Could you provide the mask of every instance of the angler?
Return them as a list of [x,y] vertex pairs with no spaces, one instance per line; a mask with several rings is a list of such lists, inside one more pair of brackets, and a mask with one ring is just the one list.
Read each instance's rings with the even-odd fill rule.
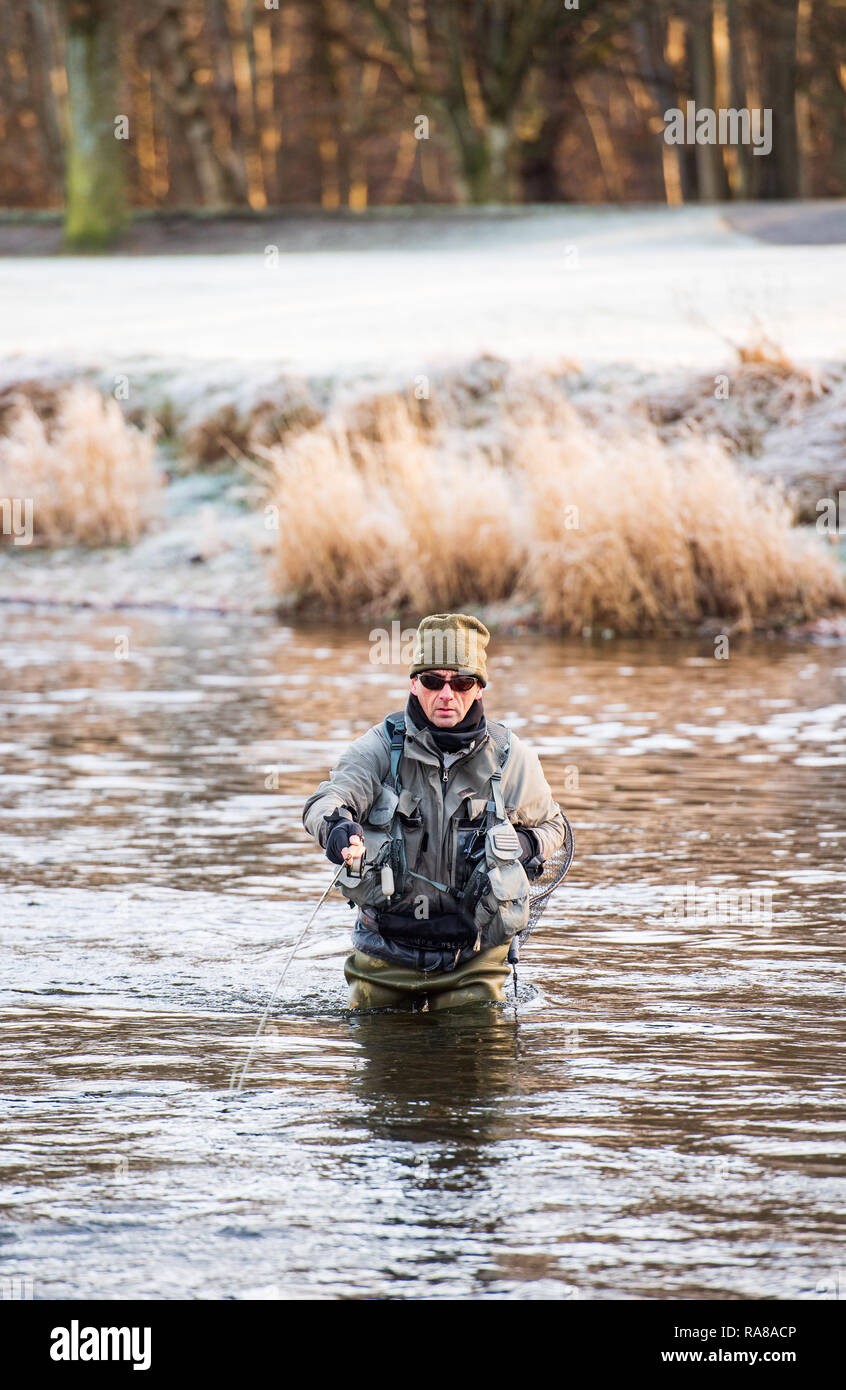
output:
[[344,962],[353,1008],[388,1007],[415,1002],[424,1009],[448,1008],[477,1001],[500,1001],[516,955],[517,936],[530,924],[530,883],[544,874],[544,862],[560,855],[570,829],[550,791],[536,754],[502,723],[486,718],[483,701],[489,631],[477,618],[462,614],[434,614],[423,619],[416,632],[408,703],[355,741],[304,805],[303,823],[334,865],[346,865],[336,884],[357,910],[351,953]]

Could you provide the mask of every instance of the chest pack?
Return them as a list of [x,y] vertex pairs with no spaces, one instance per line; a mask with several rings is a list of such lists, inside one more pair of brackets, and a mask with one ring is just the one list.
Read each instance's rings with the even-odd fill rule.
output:
[[[502,774],[511,751],[510,732],[506,727],[504,742],[488,734],[499,748],[499,764],[490,777],[483,834],[478,852],[458,898],[459,910],[463,917],[471,917],[488,884],[488,863],[491,845],[496,855],[498,847],[511,857],[515,850],[518,860],[521,848],[516,832],[507,817],[502,789]],[[402,893],[409,876],[427,883],[444,893],[453,894],[453,886],[434,881],[408,868],[400,818],[396,814],[392,823],[390,856],[383,868],[382,888],[388,898]],[[390,745],[390,781],[398,798],[401,794],[400,769],[403,755],[406,727],[404,714],[386,717],[383,728]]]

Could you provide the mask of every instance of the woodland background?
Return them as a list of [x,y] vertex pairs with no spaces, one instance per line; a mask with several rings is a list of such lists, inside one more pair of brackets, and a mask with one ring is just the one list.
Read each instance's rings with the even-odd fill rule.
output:
[[[116,208],[252,210],[293,205],[360,210],[374,204],[598,202],[826,198],[846,194],[846,142],[842,141],[846,59],[846,6],[839,0],[578,0],[578,9],[561,0],[277,0],[28,0],[0,0],[0,205],[23,209],[58,209],[76,180],[82,203],[115,205],[106,220],[121,220]],[[700,107],[771,107],[774,150],[764,158],[743,147],[668,146],[662,138],[664,110],[692,100]],[[114,139],[115,114],[127,118],[128,139]]]

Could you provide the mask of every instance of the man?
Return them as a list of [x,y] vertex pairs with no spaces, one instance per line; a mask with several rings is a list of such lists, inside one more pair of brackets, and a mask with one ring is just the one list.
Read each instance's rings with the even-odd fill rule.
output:
[[460,614],[430,614],[417,627],[408,704],[356,740],[305,804],[302,822],[334,865],[347,865],[337,884],[358,910],[350,954],[344,965],[353,1007],[390,1007],[416,1001],[424,1008],[446,1008],[473,1002],[501,1000],[510,969],[508,958],[513,937],[528,923],[528,883],[565,840],[565,822],[544,777],[537,755],[501,723],[486,719],[482,694],[487,682],[486,653],[490,633],[476,617]]

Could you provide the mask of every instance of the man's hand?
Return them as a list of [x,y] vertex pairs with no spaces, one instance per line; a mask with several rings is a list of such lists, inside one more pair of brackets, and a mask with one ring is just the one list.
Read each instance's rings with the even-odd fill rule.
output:
[[355,821],[347,820],[339,820],[330,829],[325,846],[326,857],[332,862],[338,865],[345,863],[350,864],[360,859],[365,851],[363,827]]
[[523,827],[516,827],[522,850],[521,862],[530,882],[539,877],[543,870],[543,861],[540,856],[536,839],[531,830]]
[[365,845],[361,836],[357,835],[353,835],[348,846],[341,851],[343,858],[348,865],[356,862],[365,854]]

